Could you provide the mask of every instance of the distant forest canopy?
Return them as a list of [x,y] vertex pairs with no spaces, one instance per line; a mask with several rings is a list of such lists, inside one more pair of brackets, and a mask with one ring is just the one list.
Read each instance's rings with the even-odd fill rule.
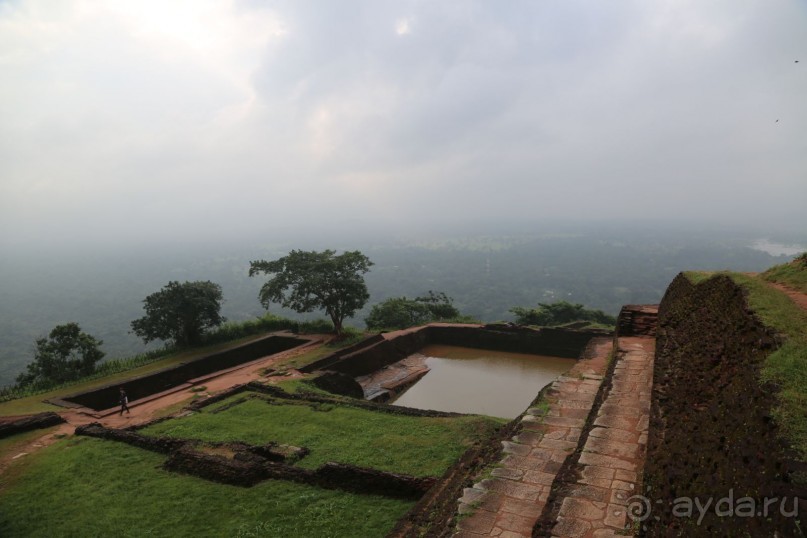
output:
[[[221,313],[230,321],[249,320],[264,313],[257,297],[262,281],[248,276],[249,260],[280,258],[292,248],[360,250],[375,264],[365,276],[370,295],[369,302],[346,324],[362,328],[372,306],[392,297],[417,297],[435,289],[447,294],[461,313],[487,322],[515,320],[512,307],[536,308],[539,304],[564,300],[615,315],[624,303],[657,303],[675,274],[686,269],[759,271],[789,259],[748,248],[758,236],[734,237],[705,232],[685,235],[616,227],[608,230],[567,233],[488,235],[469,235],[442,239],[354,239],[347,237],[332,241],[232,247],[213,246],[97,249],[93,252],[21,254],[0,258],[0,386],[9,385],[33,358],[35,342],[60,323],[75,322],[86,332],[103,341],[107,359],[121,357],[160,347],[159,342],[146,346],[130,330],[130,323],[143,315],[143,299],[172,280],[209,280],[222,286],[224,300]],[[304,315],[272,306],[271,312],[294,319],[325,317],[320,311]]]

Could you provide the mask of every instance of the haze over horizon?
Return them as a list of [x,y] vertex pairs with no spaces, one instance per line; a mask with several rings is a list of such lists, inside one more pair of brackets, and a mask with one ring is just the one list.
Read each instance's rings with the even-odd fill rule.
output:
[[0,246],[88,243],[125,245],[154,238],[172,240],[227,239],[266,231],[378,229],[417,230],[452,223],[560,219],[607,220],[616,216],[663,222],[753,226],[763,232],[807,229],[807,99],[807,4],[795,0],[675,2],[378,2],[141,1],[137,2],[0,0]]

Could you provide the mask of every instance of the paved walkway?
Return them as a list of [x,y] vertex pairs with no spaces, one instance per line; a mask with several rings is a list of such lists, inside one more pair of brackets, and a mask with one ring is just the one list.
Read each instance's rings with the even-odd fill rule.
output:
[[578,477],[576,483],[557,485],[563,497],[556,524],[551,535],[566,538],[598,538],[620,536],[617,532],[624,529],[628,523],[626,507],[631,496],[640,493],[640,477],[646,455],[647,437],[651,396],[655,339],[651,337],[620,337],[618,341],[617,357],[611,389],[600,407],[576,467]]
[[459,522],[457,536],[464,537],[495,536],[502,538],[529,538],[547,500],[551,486],[564,461],[576,447],[583,427],[603,378],[612,346],[612,338],[597,338],[592,342],[593,352],[591,357],[578,361],[569,373],[556,379],[547,395],[549,409],[533,408],[522,419],[523,430],[511,440],[503,442],[505,455],[492,473],[492,477],[481,481],[465,491],[460,501],[460,514],[470,514]]

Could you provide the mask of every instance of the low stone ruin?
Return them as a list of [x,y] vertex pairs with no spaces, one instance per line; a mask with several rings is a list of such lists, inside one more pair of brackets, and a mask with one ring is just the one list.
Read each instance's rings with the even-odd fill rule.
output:
[[0,422],[0,439],[24,432],[45,428],[66,422],[61,416],[53,412],[45,412],[37,414],[13,419],[8,421]]
[[107,428],[97,422],[76,428],[76,435],[82,435],[126,443],[136,447],[169,455],[163,467],[171,471],[197,476],[211,481],[244,487],[250,487],[268,479],[287,480],[331,489],[417,500],[437,482],[435,477],[418,477],[343,464],[329,462],[314,470],[297,467],[290,464],[304,457],[309,452],[307,448],[271,443],[259,446],[241,442],[217,443],[205,443],[195,440],[145,436],[134,431]]

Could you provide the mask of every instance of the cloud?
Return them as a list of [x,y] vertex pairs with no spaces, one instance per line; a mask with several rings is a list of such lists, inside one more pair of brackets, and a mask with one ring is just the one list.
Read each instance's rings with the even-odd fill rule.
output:
[[410,34],[412,21],[410,18],[403,18],[396,21],[395,27],[395,31],[397,35],[402,36]]
[[736,2],[514,2],[498,6],[482,2],[399,2],[353,1],[348,3],[199,1],[189,2],[111,2],[87,0],[54,4],[37,0],[0,2],[0,197],[0,243],[34,242],[49,238],[101,240],[166,236],[181,238],[268,228],[280,233],[300,225],[333,229],[333,222],[357,220],[406,224],[416,212],[427,222],[431,214],[456,219],[545,215],[572,218],[629,214],[644,217],[743,221],[747,215],[792,227],[804,226],[807,108],[807,61],[794,63],[807,47],[805,6],[794,0]]

